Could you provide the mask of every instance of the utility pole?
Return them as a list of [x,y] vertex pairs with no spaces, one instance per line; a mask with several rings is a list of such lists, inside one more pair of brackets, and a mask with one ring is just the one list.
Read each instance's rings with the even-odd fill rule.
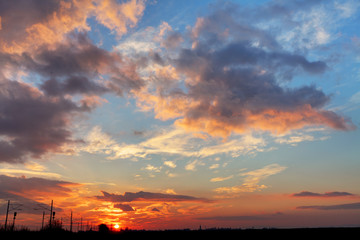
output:
[[73,218],[73,213],[71,209],[70,223],[70,232],[72,232]]
[[15,221],[17,213],[18,212],[14,212],[13,220],[12,229],[13,231],[15,226]]
[[52,217],[53,213],[53,200],[51,200],[50,216],[49,222],[49,226],[51,227],[52,221],[51,220],[53,216]]
[[4,229],[6,232],[7,226],[8,214],[9,212],[10,200],[8,200],[7,209],[5,223]]
[[45,228],[44,227],[44,223],[45,211],[43,211],[42,220],[42,225],[41,229]]

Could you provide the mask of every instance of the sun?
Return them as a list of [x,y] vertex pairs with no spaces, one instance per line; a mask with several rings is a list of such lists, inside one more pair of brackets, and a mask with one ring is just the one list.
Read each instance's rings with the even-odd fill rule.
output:
[[116,230],[120,228],[119,224],[115,224],[114,227]]

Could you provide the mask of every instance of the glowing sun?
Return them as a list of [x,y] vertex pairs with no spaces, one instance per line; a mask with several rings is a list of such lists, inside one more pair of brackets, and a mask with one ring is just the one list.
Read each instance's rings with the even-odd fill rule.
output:
[[115,229],[119,229],[120,228],[119,224],[115,224],[114,227]]

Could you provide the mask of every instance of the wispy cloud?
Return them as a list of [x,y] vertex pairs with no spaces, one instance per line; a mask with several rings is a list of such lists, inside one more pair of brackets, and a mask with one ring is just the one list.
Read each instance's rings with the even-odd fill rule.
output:
[[[241,155],[252,155],[265,150],[266,145],[265,142],[261,137],[255,137],[251,135],[238,136],[237,138],[220,144],[215,140],[205,140],[190,132],[188,132],[181,128],[174,128],[166,129],[144,141],[137,144],[131,144],[119,143],[108,134],[103,132],[100,126],[95,126],[92,129],[84,139],[86,143],[85,146],[79,147],[75,150],[95,153],[106,154],[110,160],[136,157],[143,158],[152,154],[173,154],[188,157],[196,157],[203,158],[219,154],[229,154],[233,157],[237,157]],[[169,167],[176,167],[175,162],[165,161],[164,164]]]
[[218,177],[212,178],[211,177],[210,182],[220,182],[225,181],[229,179],[233,178],[233,175],[229,175],[231,176],[223,177]]
[[198,166],[202,166],[205,165],[201,160],[197,159],[196,160],[190,161],[186,164],[185,169],[189,171],[196,171]]
[[21,175],[41,177],[51,178],[60,179],[61,177],[61,175],[57,173],[45,171],[28,170],[24,169],[6,168],[1,168],[0,171],[1,174],[12,175],[16,174],[17,175],[21,174]]
[[[240,176],[244,177],[243,183],[240,185],[228,187],[223,187],[217,188],[213,191],[217,192],[215,193],[232,195],[244,192],[251,192],[258,191],[268,187],[265,185],[259,185],[260,182],[271,176],[279,173],[285,170],[286,168],[285,166],[281,166],[277,164],[271,164],[256,170],[241,173]],[[225,197],[220,195],[219,197]]]
[[302,142],[306,142],[311,141],[309,142],[316,141],[324,141],[330,138],[331,137],[327,136],[316,137],[313,135],[308,134],[299,132],[297,133],[291,133],[284,136],[275,137],[274,140],[276,143],[283,144],[288,144],[293,146],[297,146],[298,144]]
[[171,168],[176,168],[177,165],[176,165],[174,161],[164,161],[164,165]]

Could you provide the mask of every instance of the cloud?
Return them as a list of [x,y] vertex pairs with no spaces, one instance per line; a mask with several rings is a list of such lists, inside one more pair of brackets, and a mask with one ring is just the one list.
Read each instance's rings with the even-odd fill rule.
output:
[[[293,146],[296,146],[298,143],[306,141],[322,141],[326,140],[330,138],[329,136],[316,137],[312,135],[304,133],[298,132],[289,132],[288,134],[280,135],[281,136],[276,136],[274,140],[276,143],[283,144],[289,144]],[[316,130],[307,129],[309,130],[304,130],[307,131],[323,131],[323,129]]]
[[[45,43],[39,40],[46,39],[51,39],[50,33],[38,36],[37,32],[29,31],[25,31],[32,35],[36,35],[36,43],[27,48],[23,48],[18,52],[12,52],[2,51],[3,55],[0,54],[0,58],[5,61],[4,68],[12,66],[16,70],[21,69],[44,77],[43,82],[39,87],[46,93],[54,96],[68,94],[100,94],[111,91],[120,95],[132,89],[140,88],[143,84],[142,80],[137,76],[135,64],[121,56],[119,53],[111,52],[100,48],[94,45],[87,36],[86,32],[88,27],[79,28],[77,24],[65,32],[61,32],[61,27],[52,26],[51,31],[59,31],[60,37],[55,37],[55,40],[51,41],[51,45]],[[76,21],[76,15],[68,13],[67,11],[79,13],[84,15],[83,20],[86,26],[86,18],[93,13],[95,9],[94,4],[110,5],[115,8],[115,7],[129,4],[133,7],[124,6],[123,14],[128,14],[128,17],[135,21],[134,17],[131,13],[132,7],[136,8],[136,4],[142,5],[143,1],[134,1],[117,4],[115,0],[101,1],[80,1],[58,4],[58,1],[47,1],[47,4],[41,3],[34,5],[31,3],[23,4],[31,8],[26,10],[15,4],[4,4],[9,7],[8,12],[15,11],[28,11],[29,18],[37,18],[31,14],[35,14],[38,11],[32,12],[32,8],[37,9],[54,3],[54,10],[50,10],[49,15],[57,19],[59,25],[64,26],[68,23],[71,24]],[[69,14],[69,16],[58,19],[56,14]],[[50,21],[47,16],[40,17],[42,21]],[[107,10],[97,8],[97,14]],[[13,30],[10,28],[3,31],[7,33]],[[117,18],[116,14],[108,17]],[[117,21],[126,20],[122,18]],[[24,39],[20,37],[19,41]],[[47,22],[43,24],[51,24]]]
[[132,0],[124,2],[120,4],[114,0],[104,0],[102,1],[95,1],[94,8],[94,14],[99,22],[111,30],[113,30],[120,36],[127,32],[127,27],[134,27],[142,16],[145,9],[145,1],[141,0]]
[[16,194],[25,193],[25,192],[35,190],[39,192],[46,193],[56,193],[67,194],[71,192],[70,186],[79,186],[79,184],[65,181],[57,180],[51,180],[43,178],[39,178],[33,177],[34,178],[16,177],[11,177],[4,175],[0,175],[1,187],[2,185],[1,192],[4,193],[12,193]]
[[159,193],[145,192],[142,191],[134,193],[130,192],[125,192],[123,195],[119,194],[113,194],[103,191],[102,192],[103,196],[97,196],[95,197],[99,200],[114,202],[134,202],[138,201],[145,202],[152,202],[156,201],[169,202],[206,202],[210,201],[204,198],[199,198],[191,196],[184,195],[170,194]]
[[338,191],[332,192],[318,193],[306,191],[302,191],[302,192],[292,194],[293,197],[319,197],[323,198],[339,197],[343,197],[354,196],[354,194],[347,192],[336,192]]
[[278,165],[279,164],[271,164],[256,170],[241,173],[240,176],[244,177],[244,179],[242,185],[228,187],[224,187],[216,188],[214,191],[218,193],[224,194],[231,194],[229,195],[237,194],[243,192],[252,192],[267,188],[267,186],[265,185],[259,185],[260,182],[264,180],[270,176],[277,174],[285,170],[287,168],[286,167]]
[[241,155],[250,155],[263,151],[266,144],[263,138],[259,137],[256,137],[249,134],[245,135],[244,135],[240,138],[235,139],[226,141],[226,142],[218,144],[211,146],[206,146],[199,150],[199,155],[202,157],[212,156],[213,155],[223,153],[230,153],[232,157],[237,157]]
[[42,84],[41,89],[48,94],[54,96],[67,94],[71,94],[71,95],[79,93],[92,94],[101,94],[109,91],[106,87],[95,84],[97,83],[91,82],[88,78],[82,77],[71,77],[66,79],[66,80],[62,82],[58,80],[54,79],[51,79],[47,80]]
[[213,165],[209,166],[209,169],[215,169],[219,168],[220,165],[218,164],[211,164]]
[[360,202],[355,202],[357,203],[340,204],[336,205],[323,205],[305,206],[299,206],[295,209],[306,209],[323,210],[355,210],[360,209]]
[[[103,132],[100,126],[94,126],[84,139],[86,144],[82,147],[78,147],[75,151],[82,151],[92,153],[99,153],[108,155],[107,159],[121,159],[133,157],[137,157],[144,158],[149,155],[154,154],[174,154],[189,157],[196,157],[203,158],[219,154],[229,154],[234,157],[237,157],[241,155],[252,155],[265,150],[266,144],[264,139],[250,135],[239,136],[235,139],[232,139],[227,142],[223,142],[219,143],[218,139],[213,140],[205,139],[193,133],[185,131],[183,128],[175,127],[162,129],[151,136],[146,140],[136,144],[119,143],[108,134]],[[165,160],[164,164],[169,167],[174,167],[175,165]]]
[[143,158],[150,154],[159,154],[163,153],[168,154],[180,154],[185,156],[189,156],[193,154],[190,150],[191,148],[188,142],[188,140],[193,137],[180,129],[175,129],[168,131],[164,131],[138,144],[121,144],[116,142],[109,134],[103,133],[100,126],[95,126],[85,138],[87,145],[80,150],[92,153],[102,153],[110,155],[108,159],[119,159],[133,157],[141,157]]
[[120,208],[122,211],[127,212],[131,211],[135,211],[130,205],[124,204],[114,204],[114,208]]
[[228,3],[229,9],[234,9],[239,12],[238,19],[239,22],[253,22],[265,29],[270,30],[272,34],[276,39],[286,49],[291,49],[302,52],[321,47],[336,39],[338,36],[336,27],[338,27],[340,22],[347,18],[352,17],[360,5],[354,1],[331,2],[322,0],[316,1],[306,1],[272,1],[251,7],[240,7],[234,4]]
[[185,169],[189,171],[196,171],[196,167],[199,166],[206,165],[203,162],[198,159],[195,160],[191,161],[190,161],[186,164]]
[[21,169],[7,168],[3,168],[3,167],[0,169],[0,173],[3,174],[18,174],[30,176],[44,177],[60,179],[61,175],[56,173],[40,170],[27,170]]
[[1,89],[0,92],[0,100],[2,104],[0,111],[0,134],[2,137],[0,140],[0,162],[18,163],[25,161],[24,157],[30,156],[36,159],[49,152],[57,152],[61,150],[60,146],[66,143],[73,143],[76,141],[71,138],[71,131],[68,129],[72,116],[89,110],[65,98],[52,98],[44,95],[37,89],[25,83],[4,80],[0,82]]
[[166,48],[168,48],[172,49],[178,47],[180,43],[184,40],[182,36],[179,32],[169,32],[166,37],[162,42],[161,44]]
[[[4,175],[0,175],[0,183],[1,187],[0,192],[0,198],[6,200],[11,200],[23,205],[22,212],[37,213],[37,212],[34,208],[38,207],[42,200],[46,199],[50,196],[55,197],[67,197],[71,196],[72,188],[80,186],[80,184],[65,181],[57,180],[51,180],[43,178],[39,178],[11,177]],[[61,208],[57,207],[55,211],[61,211]]]
[[164,161],[164,165],[169,167],[172,168],[176,168],[176,164],[172,161]]
[[233,175],[231,175],[227,177],[220,177],[212,178],[211,177],[210,182],[220,182],[233,178]]
[[[33,1],[19,0],[15,1],[1,1],[1,8],[0,13],[2,26],[1,30],[7,34],[2,34],[0,38],[4,43],[0,49],[7,52],[15,52],[19,53],[43,45],[50,45],[56,42],[61,42],[65,35],[73,31],[87,31],[91,28],[87,23],[87,19],[94,17],[98,22],[114,32],[119,36],[127,32],[127,29],[135,26],[142,15],[145,8],[145,2],[140,0],[132,0],[119,3],[115,0],[87,0],[73,1],[75,0],[66,1],[50,0],[45,2],[37,0]],[[20,19],[16,16],[22,16]]]
[[146,165],[145,170],[157,172],[160,172],[162,168],[160,165],[160,167],[156,167],[150,164],[147,164],[147,167]]
[[121,95],[132,90],[140,89],[144,84],[143,80],[137,75],[135,66],[129,59],[125,59],[119,53],[109,52],[94,45],[85,33],[72,33],[65,38],[63,42],[56,44],[53,48],[41,47],[31,53],[26,53],[25,57],[19,60],[19,65],[26,66],[28,70],[41,75],[46,79],[39,87],[46,93],[53,96],[69,94],[73,95],[77,94],[100,95],[107,92],[112,92]]
[[[295,76],[324,74],[329,69],[327,63],[321,59],[309,60],[306,55],[284,48],[268,29],[262,29],[257,25],[245,20],[241,14],[245,11],[235,4],[224,4],[224,6],[219,6],[207,16],[199,18],[193,27],[189,29],[189,35],[183,34],[184,44],[169,53],[162,52],[163,59],[176,70],[178,84],[170,85],[166,88],[154,85],[154,89],[148,88],[137,95],[139,106],[144,106],[144,110],[154,109],[155,117],[164,120],[174,119],[177,126],[181,126],[190,131],[202,131],[212,136],[229,137],[232,133],[243,134],[252,130],[268,131],[274,134],[282,134],[289,131],[310,126],[325,126],[338,130],[352,130],[356,128],[350,120],[332,111],[326,109],[326,105],[331,101],[330,97],[313,85],[307,86],[289,87],[285,83],[291,81]],[[276,18],[275,14],[268,12],[268,18]],[[307,4],[306,8],[310,8],[313,4]],[[285,7],[284,12],[291,12]],[[187,43],[192,42],[190,47]]]

